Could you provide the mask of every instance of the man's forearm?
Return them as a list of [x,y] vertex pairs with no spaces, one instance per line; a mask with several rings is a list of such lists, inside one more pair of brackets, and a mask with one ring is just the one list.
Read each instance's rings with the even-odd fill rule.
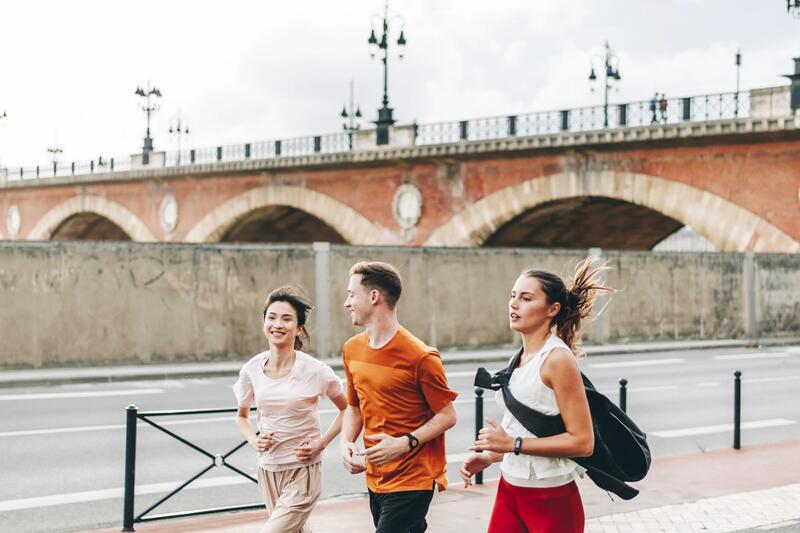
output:
[[360,410],[351,405],[348,405],[345,411],[342,424],[341,439],[346,442],[355,442],[363,427],[363,421]]
[[455,411],[451,403],[447,408],[437,413],[421,427],[411,433],[422,443],[426,442],[440,435],[455,425],[456,421]]

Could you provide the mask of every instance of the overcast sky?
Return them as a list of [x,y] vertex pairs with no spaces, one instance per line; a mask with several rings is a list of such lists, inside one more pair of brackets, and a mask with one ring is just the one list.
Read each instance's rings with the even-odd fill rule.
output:
[[[340,131],[340,109],[348,98],[348,80],[354,79],[356,99],[367,119],[374,119],[383,88],[380,62],[370,59],[367,41],[373,15],[382,12],[383,0],[201,1],[172,0],[125,2],[72,0],[47,2],[30,0],[4,3],[0,50],[0,108],[9,114],[0,121],[0,164],[11,166],[43,164],[50,159],[45,149],[56,144],[63,149],[62,161],[126,155],[140,150],[146,122],[133,91],[149,80],[163,92],[160,112],[155,115],[152,128],[156,149],[175,150],[177,140],[166,132],[180,111],[192,132],[182,146],[200,147]],[[603,94],[590,92],[587,77],[592,55],[599,54],[606,39],[619,56],[622,81],[612,101],[648,100],[655,90],[674,97],[735,90],[735,51],[743,49],[742,89],[787,84],[780,75],[792,72],[792,57],[800,54],[800,22],[786,13],[784,0],[491,0],[394,0],[391,10],[402,15],[408,43],[402,63],[394,53],[390,64],[390,100],[400,123],[448,120],[599,104]]]

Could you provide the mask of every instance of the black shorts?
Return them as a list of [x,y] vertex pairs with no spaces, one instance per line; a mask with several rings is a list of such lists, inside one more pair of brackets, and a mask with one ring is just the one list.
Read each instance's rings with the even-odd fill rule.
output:
[[425,490],[402,491],[387,493],[375,493],[369,490],[369,502],[374,524],[376,528],[376,533],[424,533],[428,527],[425,519],[433,494],[433,489]]

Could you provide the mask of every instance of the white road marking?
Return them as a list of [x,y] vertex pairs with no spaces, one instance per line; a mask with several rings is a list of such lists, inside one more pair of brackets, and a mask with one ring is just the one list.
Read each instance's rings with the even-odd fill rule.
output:
[[721,385],[721,383],[719,382],[699,382],[701,383],[696,383],[694,386],[698,388],[702,388],[715,387]]
[[616,368],[633,367],[650,366],[675,364],[685,362],[685,359],[679,358],[666,358],[664,359],[638,360],[601,363],[596,363],[588,364],[589,368]]
[[744,378],[741,380],[745,383],[768,383],[775,382],[792,381],[800,379],[800,376],[796,375],[792,375],[788,376],[771,377],[757,378]]
[[737,360],[758,359],[784,358],[789,357],[788,353],[757,353],[750,353],[726,355],[721,355],[713,356],[712,359],[719,361]]
[[[733,431],[733,424],[724,424],[720,425],[706,426],[669,430],[655,431],[647,432],[648,435],[663,438],[675,438],[689,436],[728,432]],[[797,422],[793,420],[783,419],[778,418],[758,421],[744,422],[741,425],[741,429],[752,429],[792,425]]]
[[150,394],[158,394],[165,393],[163,389],[152,389],[135,389],[79,392],[61,393],[40,393],[22,394],[0,395],[0,401],[24,401],[33,400],[84,398]]
[[[124,494],[124,488],[114,488],[52,495],[19,499],[0,501],[0,512],[4,512],[69,504],[89,502],[100,500],[122,498]],[[182,490],[187,490],[236,485],[252,483],[251,481],[241,476],[223,476],[197,480]],[[166,482],[140,485],[135,486],[135,495],[165,493],[175,489],[183,482],[181,481]],[[460,463],[472,453],[447,454],[447,463]]]
[[[115,488],[60,494],[28,498],[0,501],[0,512],[14,511],[18,510],[45,507],[56,505],[90,502],[105,499],[117,499],[123,497],[124,488]],[[225,476],[197,480],[182,490],[186,490],[243,484],[253,482],[241,476]],[[163,493],[171,491],[178,487],[183,481],[168,482],[139,485],[135,487],[135,495]]]

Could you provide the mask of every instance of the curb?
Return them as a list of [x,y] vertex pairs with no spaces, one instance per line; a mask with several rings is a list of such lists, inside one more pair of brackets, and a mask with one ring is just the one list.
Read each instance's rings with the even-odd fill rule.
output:
[[[109,383],[129,381],[217,377],[235,377],[241,366],[241,361],[193,363],[133,366],[53,368],[17,370],[0,370],[0,388],[9,388],[29,386],[43,386],[76,383]],[[603,356],[666,352],[685,350],[700,350],[734,348],[751,348],[800,344],[800,337],[793,338],[667,342],[669,343],[640,343],[584,346],[588,356]],[[448,351],[441,353],[445,364],[498,362],[507,362],[515,349],[515,347],[482,350]],[[342,370],[342,360],[338,358],[321,360],[336,370]]]

